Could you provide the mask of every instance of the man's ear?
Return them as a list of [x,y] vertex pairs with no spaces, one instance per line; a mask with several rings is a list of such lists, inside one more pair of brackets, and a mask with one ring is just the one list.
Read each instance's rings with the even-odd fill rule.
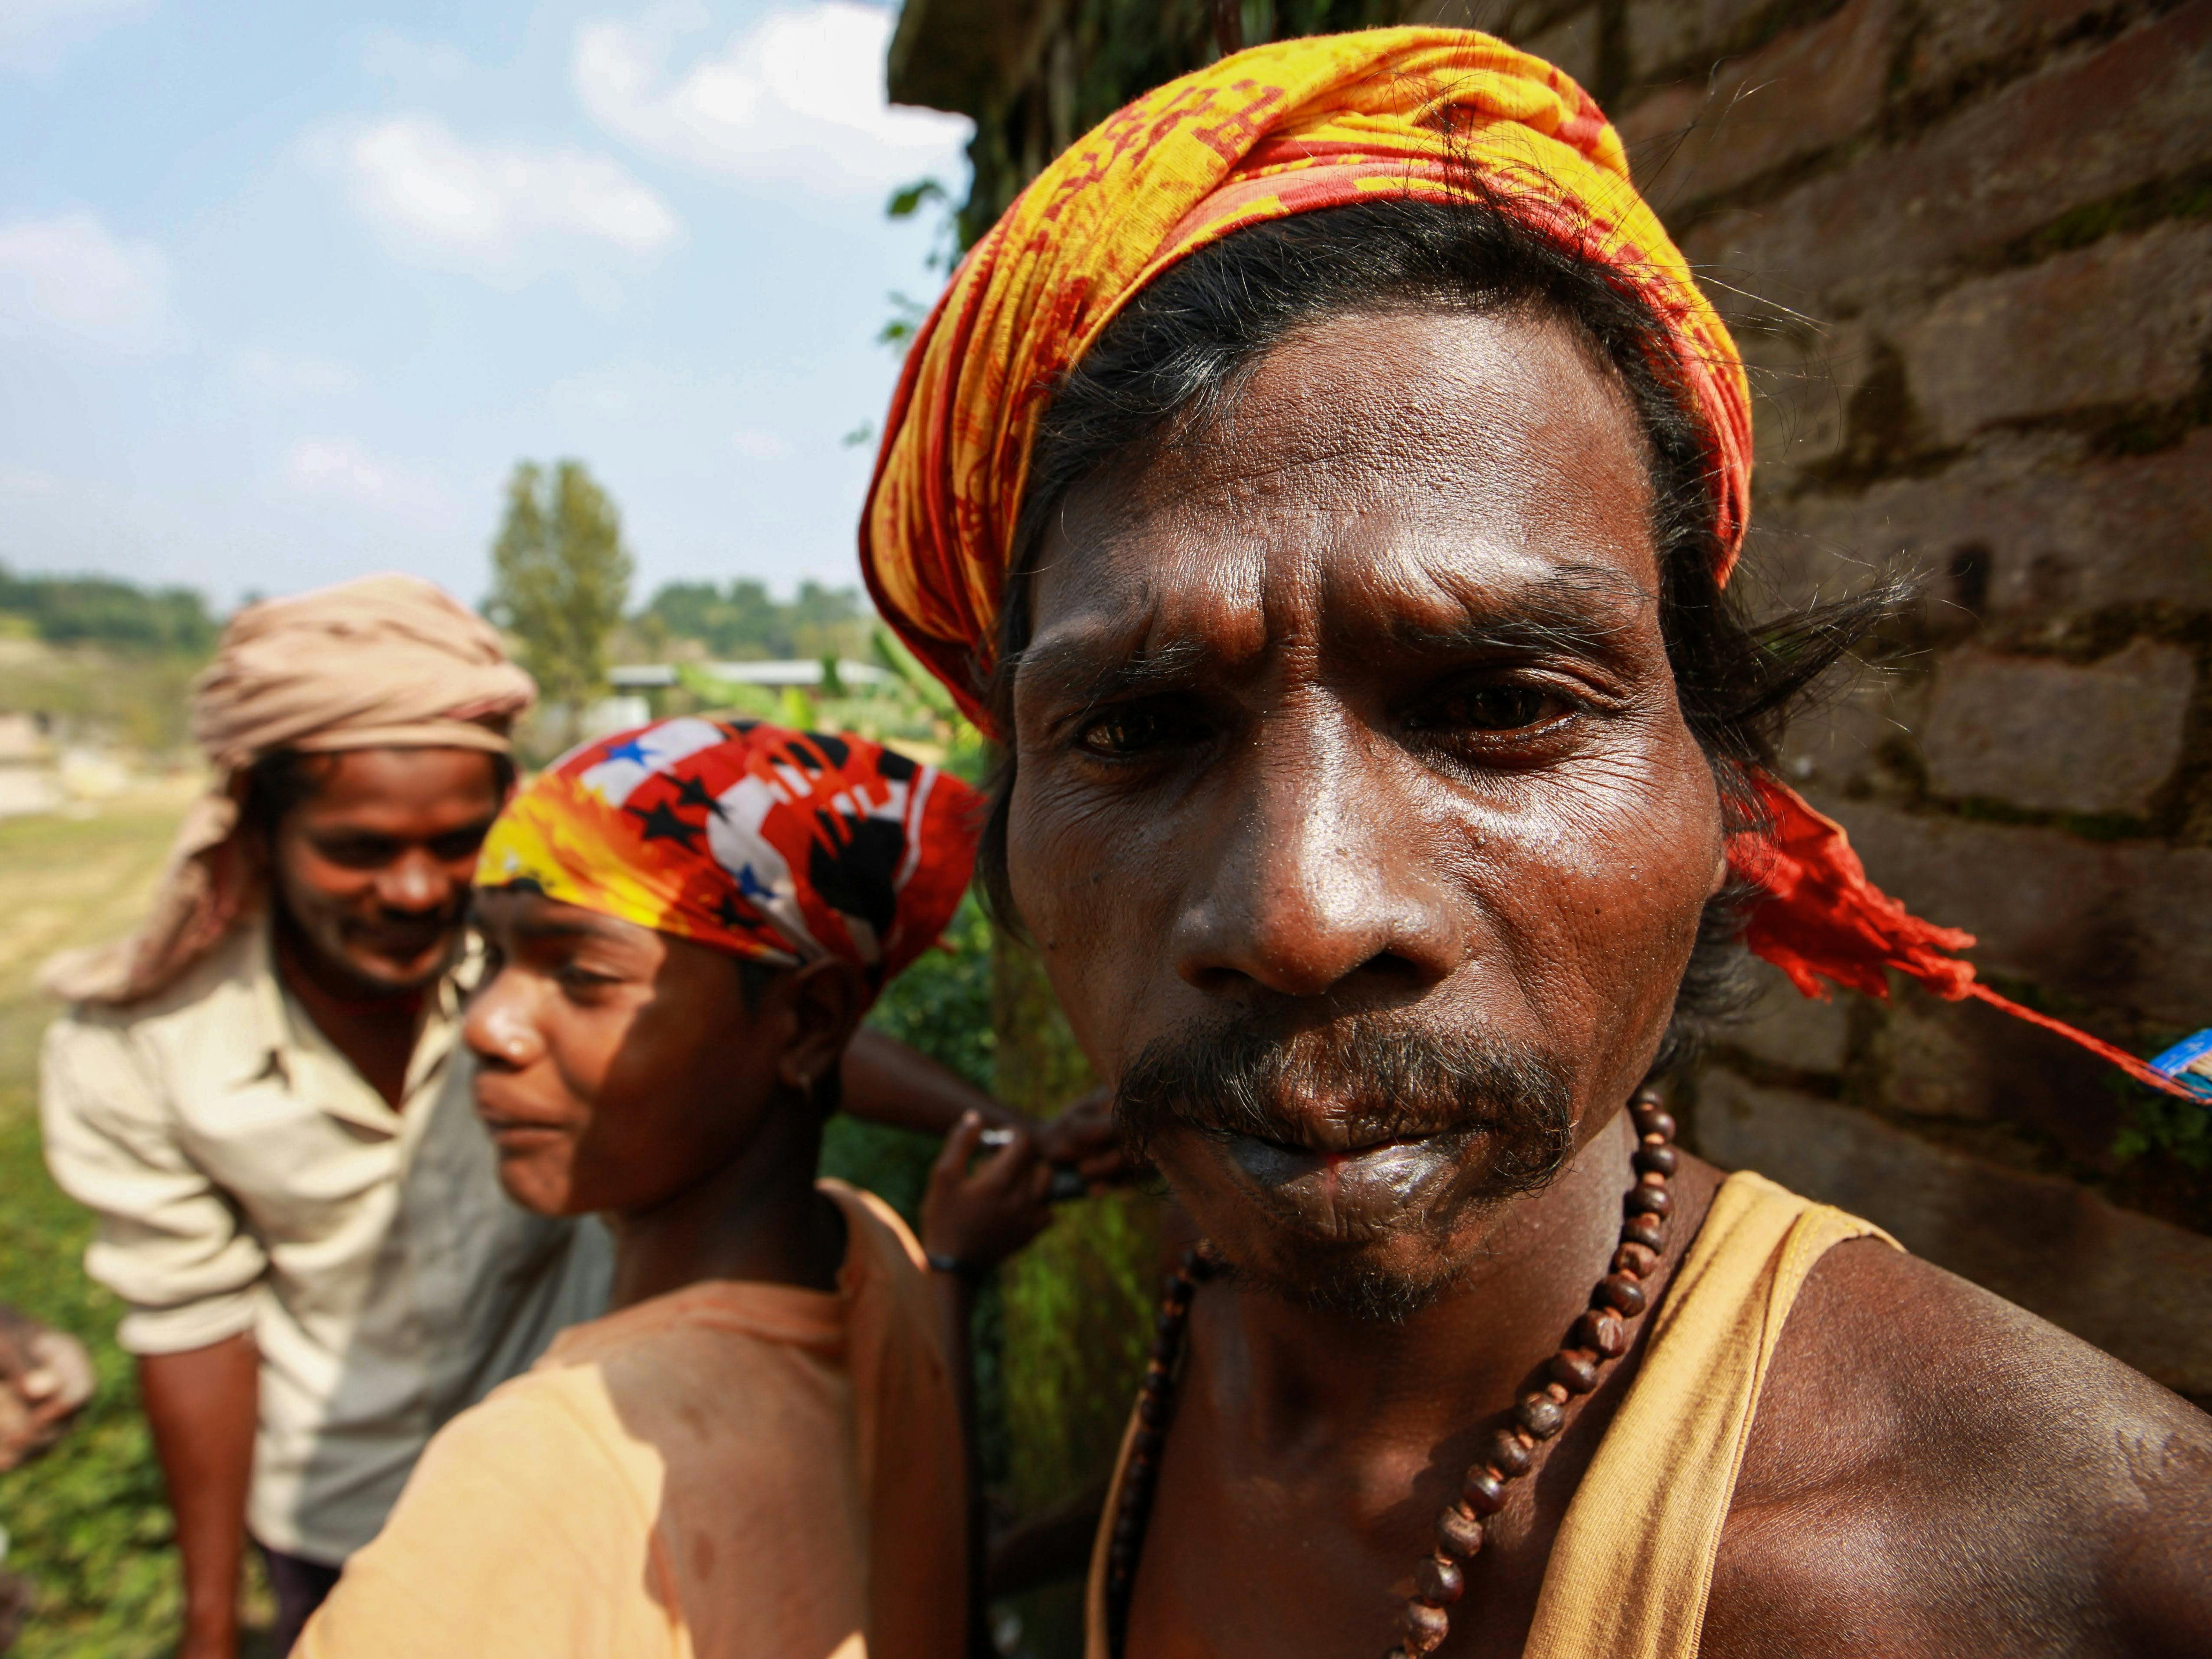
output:
[[817,1082],[838,1066],[845,1048],[867,1006],[860,970],[849,963],[831,959],[805,965],[782,976],[793,1035],[777,1060],[777,1081],[811,1097]]

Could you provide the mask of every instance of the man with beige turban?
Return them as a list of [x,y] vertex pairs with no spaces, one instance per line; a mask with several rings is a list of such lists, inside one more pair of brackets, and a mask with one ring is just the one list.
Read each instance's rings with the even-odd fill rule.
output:
[[[507,728],[535,695],[489,627],[427,582],[383,575],[241,611],[194,691],[193,728],[216,773],[213,788],[190,812],[150,919],[131,939],[54,963],[46,982],[75,1005],[47,1034],[41,1079],[47,1156],[58,1182],[100,1216],[87,1268],[128,1304],[119,1340],[133,1353],[178,1526],[187,1592],[184,1659],[234,1659],[236,1587],[246,1537],[263,1548],[279,1604],[277,1651],[283,1652],[348,1556],[374,1537],[434,1428],[535,1358],[557,1329],[604,1311],[611,1253],[598,1225],[534,1217],[506,1200],[471,1100],[471,1065],[457,1043],[461,989],[474,977],[465,920],[476,852],[514,781]],[[1002,1121],[999,1108],[928,1061],[872,1033],[845,1062],[845,1103],[860,1115],[942,1131],[972,1106]],[[1063,1127],[1063,1157],[1089,1144]]]

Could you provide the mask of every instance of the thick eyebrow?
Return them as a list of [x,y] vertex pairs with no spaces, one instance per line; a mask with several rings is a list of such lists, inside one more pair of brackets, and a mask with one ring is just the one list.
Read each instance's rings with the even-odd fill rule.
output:
[[1042,641],[1022,653],[1016,669],[1024,678],[1036,678],[1055,699],[1076,702],[1085,708],[1151,695],[1189,682],[1208,654],[1197,641],[1175,641],[1155,646],[1139,646],[1122,655],[1101,661],[1096,635]]
[[1624,573],[1604,567],[1575,566],[1504,592],[1477,586],[1461,589],[1446,579],[1438,582],[1468,609],[1464,618],[1438,627],[1404,620],[1392,624],[1389,634],[1393,645],[1426,654],[1463,656],[1563,653],[1595,660],[1616,657],[1638,613],[1653,597]]
[[[1400,620],[1389,628],[1390,645],[1413,653],[1462,658],[1564,653],[1597,662],[1618,657],[1637,614],[1653,597],[1626,574],[1605,566],[1567,566],[1538,580],[1505,589],[1437,579],[1437,585],[1466,609],[1464,617],[1440,626]],[[1175,689],[1195,678],[1208,653],[1199,642],[1187,640],[1136,645],[1122,655],[1102,659],[1101,651],[1111,647],[1097,632],[1036,641],[1012,665],[1025,681],[1041,682],[1047,696],[1085,709]],[[1129,631],[1140,638],[1144,623]]]

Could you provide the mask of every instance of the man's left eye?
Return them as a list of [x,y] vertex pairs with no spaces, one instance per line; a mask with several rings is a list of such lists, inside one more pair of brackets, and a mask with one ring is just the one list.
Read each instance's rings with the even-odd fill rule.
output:
[[1433,731],[1462,730],[1489,733],[1507,733],[1525,730],[1556,717],[1562,710],[1561,699],[1540,687],[1498,683],[1466,688],[1436,701],[1409,723],[1418,729]]

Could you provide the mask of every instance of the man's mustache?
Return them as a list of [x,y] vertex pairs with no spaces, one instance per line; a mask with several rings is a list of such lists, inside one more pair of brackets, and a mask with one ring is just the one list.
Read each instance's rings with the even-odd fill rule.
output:
[[1449,1134],[1480,1136],[1487,1156],[1479,1190],[1494,1197],[1536,1190],[1559,1172],[1572,1149],[1571,1102],[1564,1069],[1534,1047],[1464,1031],[1439,1030],[1366,1016],[1290,1033],[1268,1030],[1261,1022],[1212,1023],[1166,1034],[1148,1044],[1123,1073],[1115,1105],[1126,1148],[1141,1158],[1161,1133],[1177,1127],[1218,1139],[1239,1137],[1319,1152]]

